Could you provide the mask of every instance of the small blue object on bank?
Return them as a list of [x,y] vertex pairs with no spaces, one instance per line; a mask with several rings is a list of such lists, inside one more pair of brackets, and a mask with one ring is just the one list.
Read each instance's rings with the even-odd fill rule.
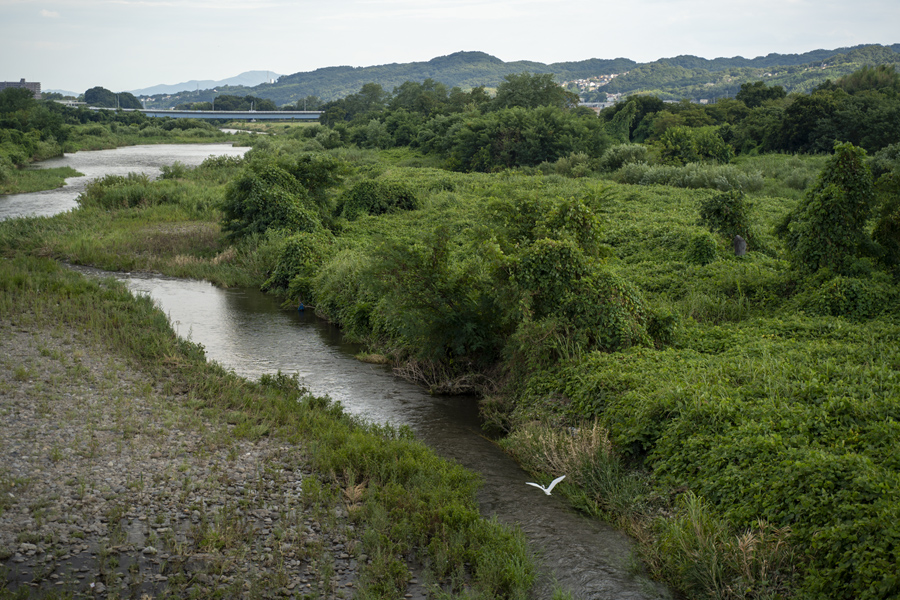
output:
[[298,307],[298,311],[304,311],[305,308],[303,303],[301,302]]

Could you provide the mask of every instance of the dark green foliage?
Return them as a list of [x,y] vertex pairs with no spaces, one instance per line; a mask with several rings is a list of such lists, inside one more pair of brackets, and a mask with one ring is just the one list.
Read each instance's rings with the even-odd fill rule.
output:
[[532,110],[520,108],[506,109],[468,118],[461,126],[451,128],[444,144],[448,151],[450,165],[456,170],[487,172],[519,166],[536,166],[543,162],[554,162],[573,153],[583,152],[590,156],[599,156],[607,146],[607,138],[600,119],[582,117],[564,110],[547,106]]
[[252,95],[240,96],[225,94],[218,94],[208,108],[218,111],[247,111],[251,110],[260,111],[272,111],[279,109],[271,100],[258,97]]
[[746,197],[744,193],[738,190],[734,190],[714,195],[701,201],[699,213],[701,223],[713,232],[723,234],[727,239],[731,240],[738,234],[751,244],[754,236],[750,226],[752,205]]
[[891,312],[897,308],[897,292],[887,283],[870,278],[864,279],[838,276],[818,285],[810,292],[801,296],[800,301],[802,309],[812,314],[827,316],[843,317],[855,321],[870,319],[886,312]]
[[269,277],[260,289],[284,296],[291,302],[302,302],[313,306],[315,299],[313,289],[313,281],[327,256],[331,255],[333,238],[326,230],[320,230],[313,233],[303,232],[290,236],[282,241],[276,264]]
[[295,154],[261,151],[255,151],[245,159],[250,165],[228,185],[223,203],[223,230],[233,239],[256,233],[263,233],[269,229],[286,229],[291,232],[312,232],[324,226],[330,218],[331,208],[329,190],[340,183],[347,170],[346,162],[329,155],[314,153]]
[[[896,160],[892,170],[881,175],[875,185],[880,207],[877,214],[878,218],[872,236],[874,241],[878,244],[882,260],[890,267],[895,268],[900,264],[900,160]],[[892,148],[900,149],[900,143]]]
[[617,170],[626,164],[648,162],[649,156],[647,145],[639,144],[619,144],[608,149],[602,156],[599,163],[600,168],[606,171],[613,171]]
[[854,94],[865,91],[880,91],[900,93],[900,74],[896,70],[894,65],[880,64],[873,67],[867,65],[856,71],[837,80],[834,84],[850,94]]
[[699,233],[692,236],[687,246],[686,257],[688,261],[700,265],[706,265],[717,259],[717,246],[716,241],[713,237],[706,233]]
[[128,92],[115,93],[103,87],[98,86],[86,90],[84,94],[84,102],[90,106],[117,109],[115,108],[139,109],[143,108],[141,102],[132,94]]
[[451,238],[449,231],[438,227],[420,241],[388,243],[380,247],[375,255],[375,272],[383,299],[379,304],[388,325],[415,354],[418,358],[437,361],[447,361],[461,368],[468,363],[486,367],[497,360],[507,325],[502,299],[495,289],[497,264],[480,251],[477,244],[460,247],[460,240]]
[[583,251],[573,241],[542,238],[529,245],[521,254],[514,272],[515,281],[522,289],[533,296],[533,310],[536,317],[544,317],[558,312],[565,297],[575,284],[590,272],[590,265]]
[[796,266],[805,272],[814,272],[821,268],[828,268],[839,274],[849,274],[868,243],[868,235],[865,226],[871,212],[874,196],[873,182],[865,151],[850,144],[835,144],[835,153],[829,160],[814,187],[809,190],[800,206],[790,214],[779,227],[779,231],[786,242]]
[[728,164],[734,157],[734,149],[723,140],[716,130],[707,128],[699,129],[680,126],[668,128],[660,139],[662,146],[661,156],[663,161],[670,164],[679,165],[697,162],[711,162],[721,164]]
[[379,179],[365,179],[355,184],[346,194],[342,201],[339,211],[340,216],[349,220],[353,220],[363,215],[379,215],[397,211],[403,211],[414,210],[420,207],[420,202],[411,188],[402,182]]
[[528,108],[535,108],[549,106],[562,109],[571,108],[577,105],[578,99],[577,95],[568,92],[554,81],[553,74],[533,74],[525,72],[517,75],[506,75],[503,82],[497,86],[497,92],[490,104],[491,109],[506,109],[515,107]]
[[745,83],[741,85],[740,90],[735,96],[735,99],[743,102],[749,108],[754,108],[760,106],[767,101],[776,100],[780,100],[786,96],[785,90],[780,86],[767,87],[763,81],[758,81],[753,83]]
[[127,208],[145,208],[165,204],[178,204],[184,195],[183,191],[172,181],[158,184],[154,184],[146,174],[129,173],[127,176],[109,175],[91,182],[87,185],[84,192],[76,199],[79,205],[86,208],[90,207],[111,210]]
[[269,229],[284,229],[295,232],[303,231],[311,232],[322,226],[316,212],[308,200],[308,193],[291,174],[274,164],[258,163],[252,165],[228,185],[222,206],[223,218],[222,229],[232,240],[258,233],[264,233]]

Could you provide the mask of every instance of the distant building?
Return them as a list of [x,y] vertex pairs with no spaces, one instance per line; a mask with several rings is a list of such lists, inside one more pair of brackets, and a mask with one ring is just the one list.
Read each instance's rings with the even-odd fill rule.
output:
[[32,92],[35,99],[40,100],[41,98],[41,84],[38,82],[26,82],[24,78],[17,82],[0,82],[0,91],[1,91],[7,88],[24,88],[29,90]]

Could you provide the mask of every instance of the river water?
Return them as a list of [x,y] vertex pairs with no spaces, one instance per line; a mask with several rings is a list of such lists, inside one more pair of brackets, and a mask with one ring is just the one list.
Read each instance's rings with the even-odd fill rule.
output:
[[[301,382],[317,395],[326,395],[341,403],[347,411],[372,421],[408,426],[437,453],[481,474],[485,484],[477,496],[483,514],[522,528],[544,567],[534,597],[549,598],[555,585],[584,600],[671,598],[666,589],[633,572],[632,541],[620,531],[573,511],[561,496],[548,496],[524,483],[531,479],[517,464],[481,433],[476,402],[470,397],[432,397],[420,388],[391,375],[385,368],[355,360],[359,348],[344,341],[339,330],[316,318],[310,311],[285,310],[269,297],[254,289],[222,289],[205,282],[132,274],[118,273],[134,293],[150,295],[168,316],[176,333],[204,346],[208,359],[253,380],[266,373],[298,374]],[[23,201],[31,209],[43,210],[35,201]]]
[[162,166],[169,166],[177,161],[189,166],[196,166],[211,155],[243,155],[249,147],[234,147],[229,143],[217,144],[178,144],[131,146],[108,150],[77,152],[37,163],[33,167],[44,168],[71,167],[84,175],[79,177],[67,178],[65,187],[41,192],[0,196],[0,220],[23,216],[51,216],[77,207],[76,199],[89,181],[111,174],[125,175],[131,172],[144,173],[154,178],[160,175]]

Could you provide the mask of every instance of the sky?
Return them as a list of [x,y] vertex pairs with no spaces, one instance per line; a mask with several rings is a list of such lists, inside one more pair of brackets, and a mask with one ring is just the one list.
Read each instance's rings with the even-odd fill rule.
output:
[[547,63],[623,57],[642,62],[686,54],[707,58],[796,53],[874,43],[900,44],[900,2],[894,0],[283,0],[0,0],[0,81],[39,81],[44,89],[61,89],[79,93],[98,85],[117,92],[194,80],[220,80],[254,69],[289,75],[331,66],[365,66],[423,61],[460,51],[483,51],[505,61],[527,60]]

